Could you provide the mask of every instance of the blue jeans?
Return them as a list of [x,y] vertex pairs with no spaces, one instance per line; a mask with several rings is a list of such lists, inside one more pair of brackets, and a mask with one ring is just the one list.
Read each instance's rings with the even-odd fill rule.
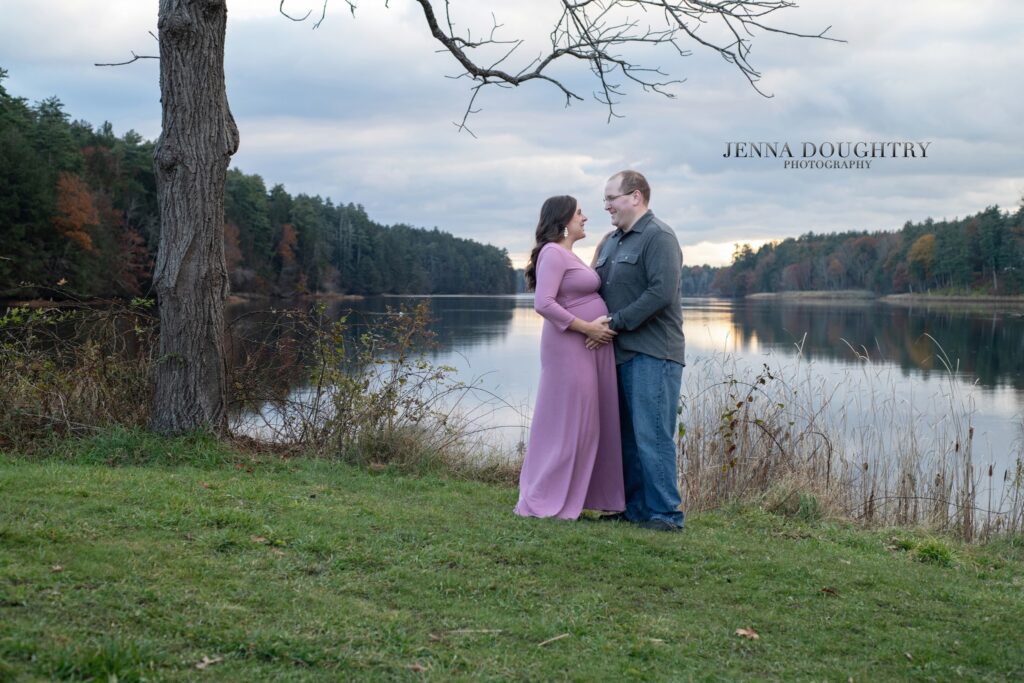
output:
[[680,399],[682,364],[637,353],[631,360],[617,366],[618,386],[626,508],[625,515],[630,521],[662,520],[676,526],[683,526],[684,515],[679,509],[681,502],[677,481],[677,466],[675,438],[677,411]]

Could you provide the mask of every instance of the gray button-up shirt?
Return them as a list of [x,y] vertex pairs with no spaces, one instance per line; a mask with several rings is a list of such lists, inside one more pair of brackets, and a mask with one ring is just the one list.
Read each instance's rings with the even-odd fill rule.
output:
[[600,252],[595,268],[601,279],[600,294],[606,301],[611,317],[610,327],[618,332],[614,344],[617,365],[623,363],[640,353],[685,364],[685,342],[682,326],[680,287],[682,255],[676,236],[671,228],[648,211],[626,232],[618,229],[607,238]]

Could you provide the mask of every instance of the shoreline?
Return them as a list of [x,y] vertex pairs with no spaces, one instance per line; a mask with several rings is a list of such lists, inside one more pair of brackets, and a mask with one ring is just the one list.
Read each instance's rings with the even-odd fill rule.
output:
[[1024,307],[1024,296],[969,295],[959,294],[939,294],[911,293],[879,295],[867,290],[810,290],[806,291],[762,292],[745,295],[742,299],[754,301],[819,302],[876,302],[893,305],[938,304],[978,304],[988,306],[1003,305]]
[[1014,304],[1024,306],[1024,296],[964,295],[918,294],[890,294],[878,298],[883,302],[892,303],[946,302],[963,303],[999,304]]
[[[13,307],[22,307],[38,309],[55,308],[80,308],[93,307],[120,303],[124,304],[133,301],[129,298],[119,299],[102,298],[81,300],[70,299],[62,300],[34,298],[32,299],[20,299],[0,300],[0,306]],[[364,295],[327,293],[309,294],[292,297],[276,297],[259,294],[241,293],[239,294],[229,294],[224,300],[226,305],[234,305],[264,301],[278,301],[291,302],[309,300],[362,300],[366,298]]]
[[364,295],[352,294],[328,293],[320,293],[306,294],[289,297],[277,297],[261,294],[240,293],[236,294],[229,294],[225,301],[226,304],[233,305],[263,301],[279,301],[290,302],[312,300],[325,300],[332,301],[355,300],[362,300],[366,298]]
[[828,300],[833,301],[868,301],[877,299],[878,295],[868,290],[808,290],[804,291],[760,292],[746,295],[743,299],[752,300],[772,300],[795,301]]

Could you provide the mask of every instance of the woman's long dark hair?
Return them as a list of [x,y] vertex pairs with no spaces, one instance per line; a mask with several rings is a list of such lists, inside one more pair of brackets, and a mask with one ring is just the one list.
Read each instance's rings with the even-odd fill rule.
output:
[[563,231],[576,213],[577,201],[573,196],[563,195],[548,198],[541,207],[540,216],[535,234],[536,242],[525,270],[525,277],[528,290],[534,290],[536,286],[536,262],[541,249],[547,243],[559,241],[563,236]]

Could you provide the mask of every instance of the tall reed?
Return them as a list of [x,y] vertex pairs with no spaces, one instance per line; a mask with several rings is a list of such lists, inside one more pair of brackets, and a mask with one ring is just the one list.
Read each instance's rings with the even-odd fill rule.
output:
[[[680,473],[685,509],[698,511],[741,500],[758,500],[770,508],[792,513],[811,506],[823,513],[868,524],[923,527],[954,534],[967,541],[1001,532],[1020,533],[1024,528],[1021,439],[1002,465],[993,460],[976,469],[973,389],[957,378],[957,369],[934,339],[928,338],[943,369],[942,382],[927,395],[899,395],[888,377],[892,367],[875,365],[866,349],[854,349],[858,364],[838,379],[819,373],[814,363],[804,358],[799,343],[796,361],[770,359],[759,368],[748,368],[724,351],[708,354],[687,367],[678,439]],[[940,402],[948,407],[943,418],[929,424],[919,406],[920,401]]]

